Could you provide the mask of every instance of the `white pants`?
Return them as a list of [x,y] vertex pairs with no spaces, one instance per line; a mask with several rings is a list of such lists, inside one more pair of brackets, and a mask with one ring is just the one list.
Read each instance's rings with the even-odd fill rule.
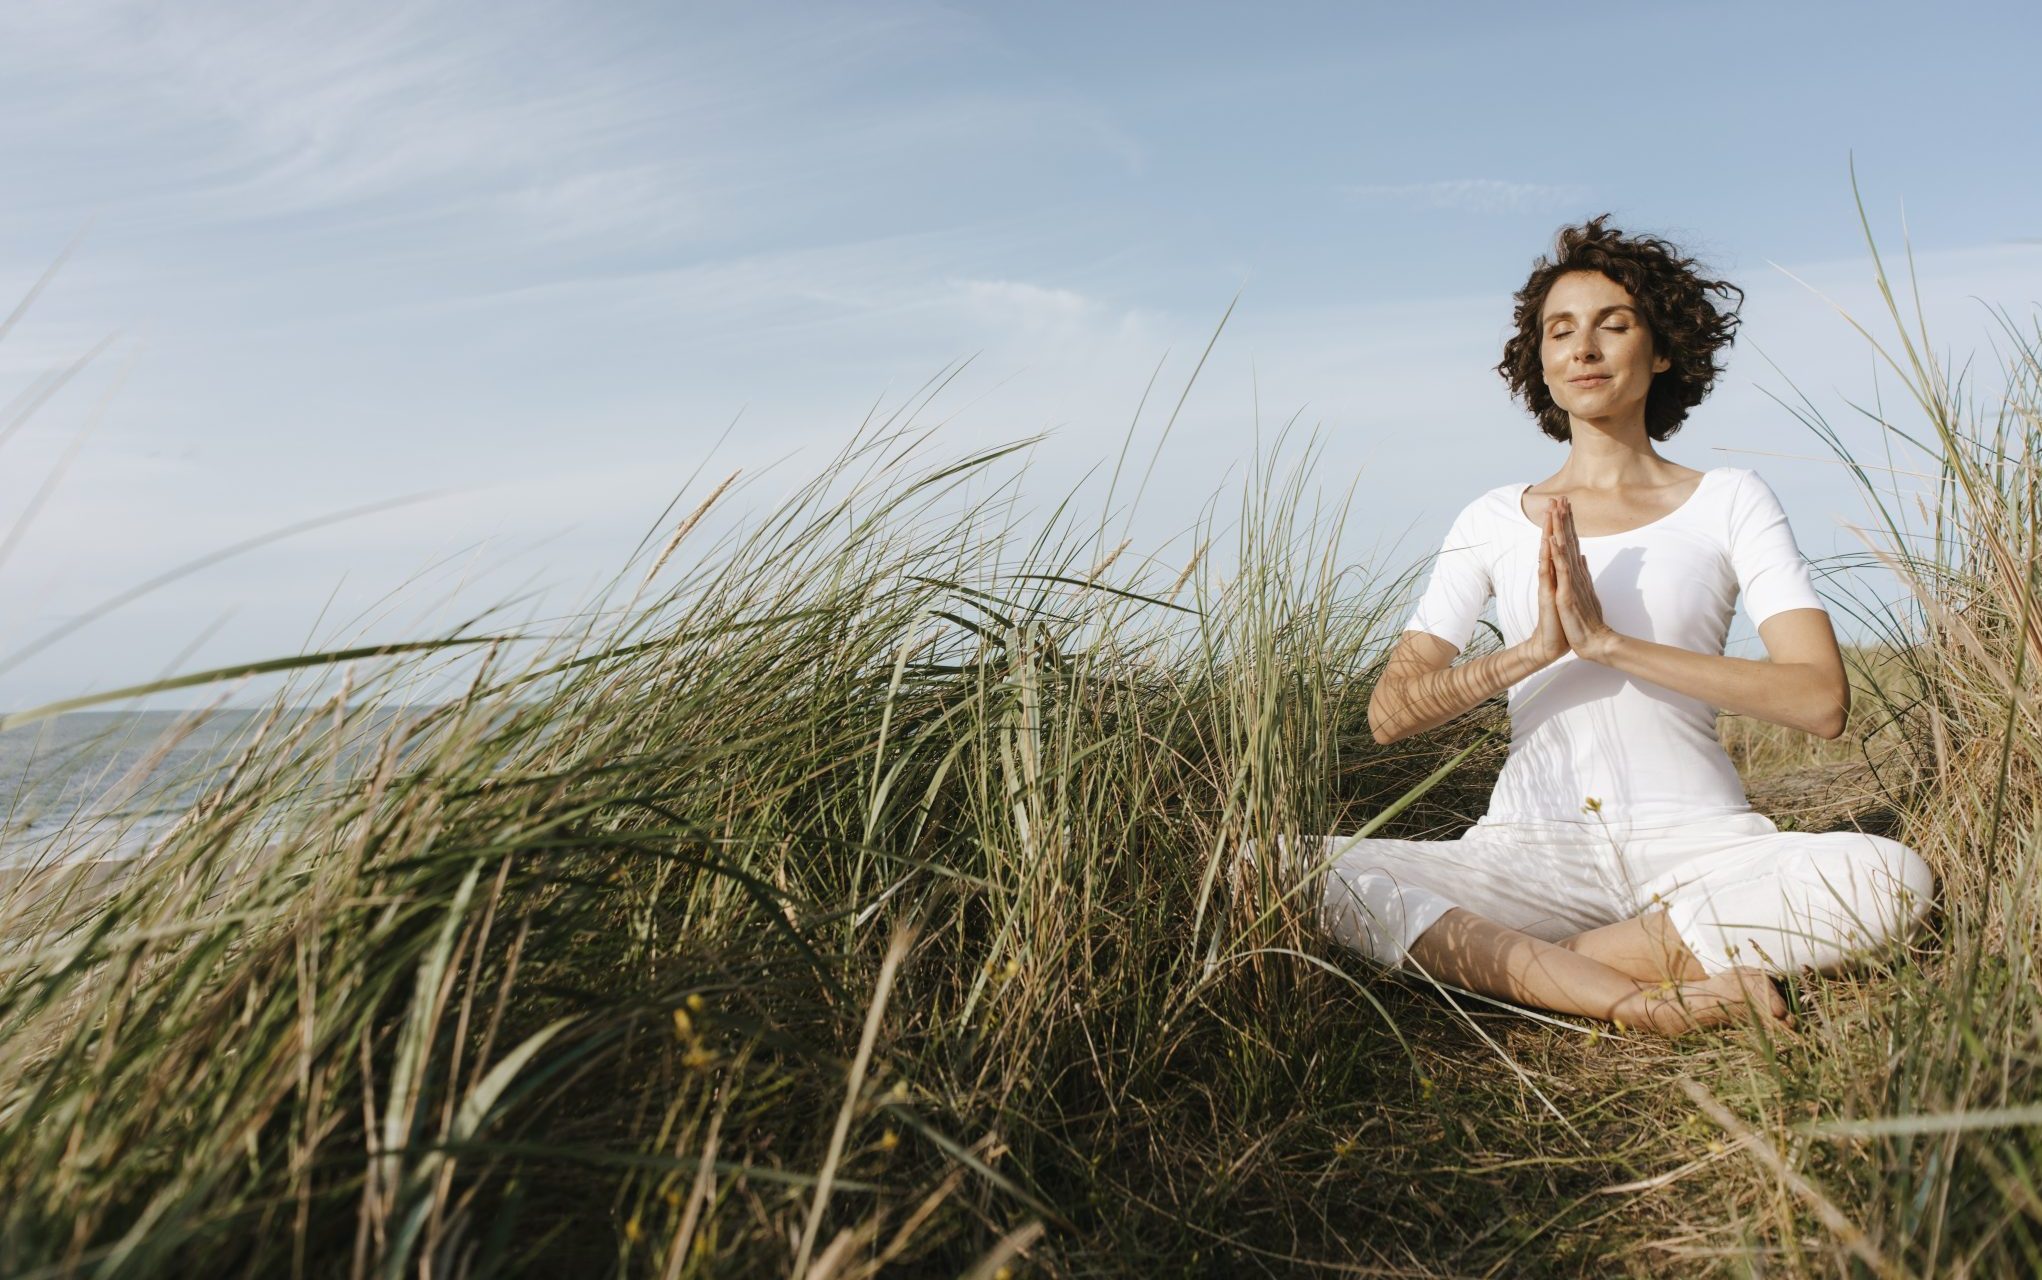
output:
[[1782,832],[1763,814],[1747,812],[1666,827],[1627,829],[1616,823],[1480,822],[1456,840],[1424,841],[1329,836],[1302,849],[1316,864],[1332,856],[1321,901],[1321,921],[1334,938],[1393,968],[1405,963],[1410,944],[1454,906],[1543,940],[1554,941],[1664,907],[1677,934],[1709,974],[1744,964],[1782,975],[1805,967],[1828,973],[1910,931],[1931,904],[1933,875],[1919,854],[1892,839],[1854,832]]

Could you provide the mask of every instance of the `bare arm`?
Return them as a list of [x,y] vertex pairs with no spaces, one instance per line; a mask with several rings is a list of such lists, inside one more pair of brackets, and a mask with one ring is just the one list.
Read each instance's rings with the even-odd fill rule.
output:
[[1388,744],[1447,722],[1544,667],[1550,660],[1537,658],[1530,641],[1451,666],[1458,651],[1448,641],[1424,631],[1406,631],[1391,654],[1371,696],[1368,711],[1372,736],[1378,744]]
[[1587,660],[1598,662],[1733,713],[1747,715],[1832,739],[1843,733],[1850,702],[1849,684],[1828,614],[1819,608],[1788,609],[1768,617],[1758,628],[1770,658],[1764,661],[1706,654],[1620,634],[1604,622],[1565,498],[1549,505],[1543,558],[1553,566],[1563,628],[1575,653]]
[[1798,729],[1826,739],[1838,738],[1845,728],[1850,702],[1849,684],[1828,614],[1818,608],[1788,609],[1769,618],[1758,628],[1770,660],[1759,660],[1710,655],[1609,632],[1583,656],[1722,709]]
[[1540,617],[1536,632],[1519,644],[1452,666],[1458,650],[1445,639],[1424,631],[1407,630],[1390,656],[1372,694],[1368,709],[1372,738],[1384,745],[1445,723],[1558,660],[1568,652],[1568,643],[1558,610],[1556,573],[1550,559],[1543,559],[1540,568]]

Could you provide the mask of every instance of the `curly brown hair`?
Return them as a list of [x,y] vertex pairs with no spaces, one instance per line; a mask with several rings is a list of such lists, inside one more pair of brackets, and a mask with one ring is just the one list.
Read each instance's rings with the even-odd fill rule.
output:
[[[1745,293],[1732,283],[1701,278],[1695,261],[1664,240],[1648,236],[1632,237],[1605,226],[1609,213],[1558,231],[1553,256],[1538,258],[1525,285],[1515,293],[1514,330],[1496,367],[1515,397],[1533,413],[1545,435],[1564,443],[1572,438],[1568,413],[1554,403],[1542,374],[1540,314],[1552,283],[1565,272],[1598,271],[1630,292],[1652,337],[1654,354],[1669,357],[1671,366],[1652,378],[1645,409],[1647,434],[1655,441],[1664,441],[1677,431],[1691,409],[1706,397],[1721,369],[1714,357],[1732,343]],[[1721,311],[1709,295],[1736,295],[1737,303]]]

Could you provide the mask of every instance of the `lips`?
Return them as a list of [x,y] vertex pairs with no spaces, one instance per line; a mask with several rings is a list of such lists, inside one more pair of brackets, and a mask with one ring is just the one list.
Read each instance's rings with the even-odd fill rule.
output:
[[1569,379],[1571,384],[1579,386],[1592,386],[1601,384],[1609,381],[1609,375],[1593,375]]

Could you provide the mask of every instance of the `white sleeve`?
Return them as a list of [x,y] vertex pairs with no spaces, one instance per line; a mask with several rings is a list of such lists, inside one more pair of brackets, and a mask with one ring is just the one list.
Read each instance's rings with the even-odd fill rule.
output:
[[1827,609],[1813,585],[1810,567],[1797,546],[1784,511],[1771,487],[1755,471],[1743,470],[1731,499],[1729,553],[1746,613],[1754,628],[1776,613],[1799,608]]
[[1453,522],[1432,565],[1428,582],[1405,629],[1426,632],[1448,641],[1457,651],[1467,649],[1479,616],[1493,591],[1487,551],[1488,539],[1481,535],[1477,501],[1464,508]]

